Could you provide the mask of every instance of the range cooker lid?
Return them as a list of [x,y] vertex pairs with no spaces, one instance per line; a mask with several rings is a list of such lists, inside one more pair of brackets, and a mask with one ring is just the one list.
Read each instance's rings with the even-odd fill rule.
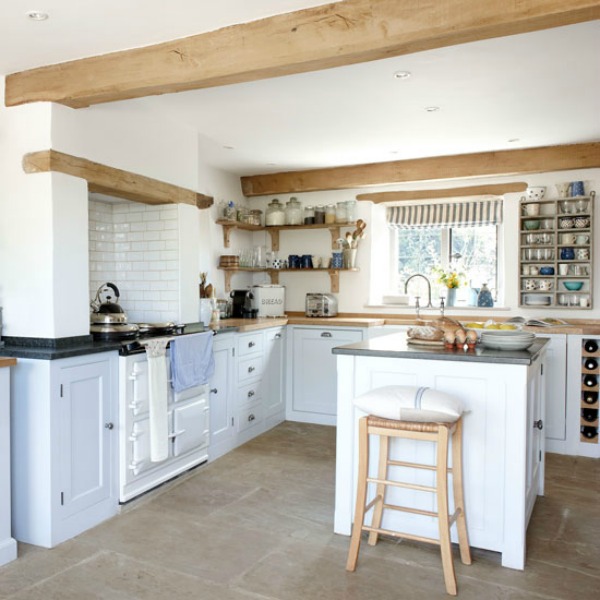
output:
[[159,322],[157,323],[138,323],[136,324],[139,330],[140,335],[164,335],[176,332],[177,327],[174,322]]
[[122,324],[92,324],[90,327],[90,332],[95,340],[106,341],[115,341],[136,338],[139,334],[139,329],[137,325],[124,323]]

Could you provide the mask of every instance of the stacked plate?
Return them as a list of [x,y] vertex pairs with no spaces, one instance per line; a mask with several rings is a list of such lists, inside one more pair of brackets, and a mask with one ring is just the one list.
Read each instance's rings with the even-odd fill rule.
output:
[[499,330],[487,331],[484,330],[481,335],[481,342],[483,346],[494,349],[501,350],[522,350],[527,348],[532,345],[535,339],[535,334],[527,332],[515,331],[503,331]]

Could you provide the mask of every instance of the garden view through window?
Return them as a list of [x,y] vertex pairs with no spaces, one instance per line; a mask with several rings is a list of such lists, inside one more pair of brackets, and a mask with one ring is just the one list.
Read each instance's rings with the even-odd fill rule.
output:
[[[454,272],[460,274],[461,285],[457,291],[459,304],[476,305],[476,296],[483,283],[487,284],[495,296],[497,288],[497,246],[498,234],[496,225],[481,225],[483,226],[396,229],[398,258],[397,265],[398,292],[403,293],[405,283],[410,276],[416,273],[424,274],[432,283],[432,297],[438,306],[440,297],[447,297],[447,288],[438,282],[440,269],[447,274]],[[426,284],[417,278],[411,281],[409,292],[412,296],[419,294],[422,299],[426,299]]]

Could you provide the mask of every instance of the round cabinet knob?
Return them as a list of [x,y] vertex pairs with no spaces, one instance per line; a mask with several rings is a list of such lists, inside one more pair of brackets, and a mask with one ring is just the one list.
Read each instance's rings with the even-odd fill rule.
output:
[[111,422],[107,422],[109,423],[105,423],[104,427],[109,430],[112,430],[114,428],[114,424]]
[[254,396],[255,394],[254,390],[250,390],[249,392],[248,390],[247,396],[250,398]]
[[250,414],[248,417],[248,421],[250,422],[256,419],[255,415],[254,414]]
[[533,426],[533,427],[538,429],[541,430],[543,429],[543,420],[539,419],[541,420],[534,421]]
[[251,373],[255,370],[255,367],[251,366],[249,367],[248,368],[248,372]]
[[210,393],[215,394],[219,393],[217,388],[212,388],[211,390],[210,388]]
[[248,345],[249,348],[251,348],[255,346],[255,342],[249,342]]

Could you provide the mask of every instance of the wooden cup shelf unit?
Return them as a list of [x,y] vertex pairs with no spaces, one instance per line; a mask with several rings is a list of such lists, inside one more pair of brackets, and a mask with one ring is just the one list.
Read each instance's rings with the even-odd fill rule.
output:
[[[595,191],[588,196],[563,198],[548,200],[532,200],[522,198],[519,237],[519,253],[520,263],[519,282],[520,298],[519,305],[523,307],[546,308],[591,309],[593,305],[593,240]],[[571,282],[583,282],[580,290],[569,290],[566,286]],[[532,215],[533,206],[538,213]]]
[[[273,251],[279,251],[279,231],[287,231],[309,229],[325,229],[330,231],[332,249],[336,250],[336,243],[341,235],[341,227],[353,228],[355,224],[322,224],[275,226],[263,226],[251,225],[235,221],[217,220],[217,224],[223,226],[224,244],[225,249],[230,247],[230,234],[233,229],[252,231],[267,231],[271,238],[271,247]],[[279,273],[306,273],[325,272],[329,274],[331,285],[331,291],[335,293],[339,292],[339,272],[358,272],[358,268],[306,268],[283,269],[244,267],[218,267],[225,272],[225,288],[228,293],[231,289],[231,278],[236,273],[244,272],[248,273],[257,272],[264,272],[268,273],[273,284],[279,284]]]

